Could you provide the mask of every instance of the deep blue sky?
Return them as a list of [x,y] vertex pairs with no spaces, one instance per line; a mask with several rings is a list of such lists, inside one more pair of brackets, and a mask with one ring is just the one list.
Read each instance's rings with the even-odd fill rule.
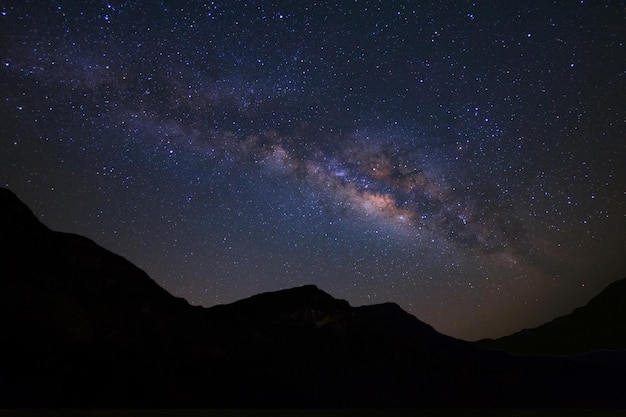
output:
[[468,339],[499,336],[544,322],[580,306],[609,283],[626,276],[626,50],[626,7],[622,1],[405,1],[275,2],[236,1],[192,2],[21,1],[0,3],[0,184],[13,190],[53,229],[83,234],[137,264],[171,293],[203,306],[229,302],[261,292],[312,283],[353,305],[393,301],[445,334]]

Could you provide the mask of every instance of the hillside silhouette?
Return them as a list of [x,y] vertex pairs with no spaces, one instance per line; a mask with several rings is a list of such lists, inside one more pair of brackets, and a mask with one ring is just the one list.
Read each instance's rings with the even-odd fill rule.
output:
[[536,357],[516,356],[488,349],[441,334],[392,303],[353,307],[312,285],[261,294],[230,304],[210,308],[194,307],[168,293],[137,267],[84,237],[49,230],[10,190],[0,189],[0,402],[0,408],[23,407],[169,407],[217,408],[239,407],[338,407],[365,408],[374,407],[421,408],[446,407],[625,407],[624,352],[608,357]]
[[594,351],[605,350],[626,350],[626,279],[622,279],[609,285],[599,294],[590,300],[588,304],[575,310],[571,314],[557,318],[550,322],[532,329],[525,329],[514,334],[497,339],[485,339],[478,342],[480,346],[501,350],[512,353],[523,354],[552,354],[556,355],[577,354]]

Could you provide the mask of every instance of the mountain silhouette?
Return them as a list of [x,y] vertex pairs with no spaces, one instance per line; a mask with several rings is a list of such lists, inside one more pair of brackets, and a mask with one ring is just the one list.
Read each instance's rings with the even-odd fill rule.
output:
[[85,237],[49,230],[9,189],[0,190],[0,408],[25,407],[175,407],[257,407],[349,407],[354,408],[377,407],[625,407],[624,354],[607,357],[528,357],[505,354],[443,335],[392,303],[354,307],[311,285],[253,296],[233,303],[209,308],[195,307],[169,294],[138,268]]
[[526,329],[511,335],[496,339],[486,339],[476,342],[481,346],[519,354],[576,354],[601,350],[626,350],[626,279],[622,279],[609,285],[599,294],[590,300],[587,305],[576,309],[570,314],[559,318],[533,329]]

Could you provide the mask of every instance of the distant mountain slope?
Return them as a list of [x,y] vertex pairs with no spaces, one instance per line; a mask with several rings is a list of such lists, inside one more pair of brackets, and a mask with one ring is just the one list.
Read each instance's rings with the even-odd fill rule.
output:
[[[146,370],[141,361],[150,357],[154,349],[159,349],[165,357],[178,355],[178,343],[187,339],[199,313],[184,300],[173,297],[127,260],[104,249],[85,237],[52,231],[38,221],[29,209],[9,190],[0,188],[0,329],[0,406],[24,403],[28,405],[75,404],[100,405],[95,397],[106,397],[107,385],[115,383],[118,399],[122,403],[132,404],[139,390],[145,385],[139,372],[146,372],[146,377],[155,371]],[[101,406],[109,405],[103,398]],[[104,394],[93,393],[99,390]]]
[[588,352],[596,350],[626,350],[626,279],[622,279],[611,284],[586,305],[575,310],[571,314],[559,318],[533,329],[526,329],[512,335],[497,339],[485,339],[476,343],[481,346],[521,354],[574,354]]
[[[0,267],[0,308],[14,315],[10,325],[17,331],[24,330],[26,322],[28,329],[23,336],[25,341],[41,332],[65,338],[66,342],[101,342],[129,337],[137,331],[132,326],[137,326],[144,330],[150,328],[159,332],[178,319],[174,313],[184,310],[189,305],[186,301],[172,296],[148,277],[146,273],[123,258],[104,249],[85,237],[52,231],[38,221],[29,209],[13,194],[5,189],[0,189],[0,250],[3,258]],[[136,318],[138,322],[131,322],[128,318]]]
[[474,345],[442,335],[393,303],[352,308],[346,301],[338,300],[312,285],[259,295],[227,305],[210,308],[192,307],[184,300],[171,296],[137,267],[83,237],[52,231],[40,223],[28,208],[9,190],[0,189],[0,407],[194,407],[354,407],[609,407],[626,406],[623,356],[595,359],[589,363],[556,358],[524,358],[480,349]]

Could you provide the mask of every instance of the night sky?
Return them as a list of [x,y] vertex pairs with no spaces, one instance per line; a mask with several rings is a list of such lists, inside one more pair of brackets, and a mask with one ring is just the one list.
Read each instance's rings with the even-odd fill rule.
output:
[[582,305],[611,282],[626,276],[626,6],[623,1],[206,1],[19,1],[0,1],[0,185],[10,188],[52,229],[82,234],[137,264],[168,291],[196,305],[227,303],[262,292],[312,284],[355,305],[392,301],[445,334],[470,340],[499,336],[543,323]]

